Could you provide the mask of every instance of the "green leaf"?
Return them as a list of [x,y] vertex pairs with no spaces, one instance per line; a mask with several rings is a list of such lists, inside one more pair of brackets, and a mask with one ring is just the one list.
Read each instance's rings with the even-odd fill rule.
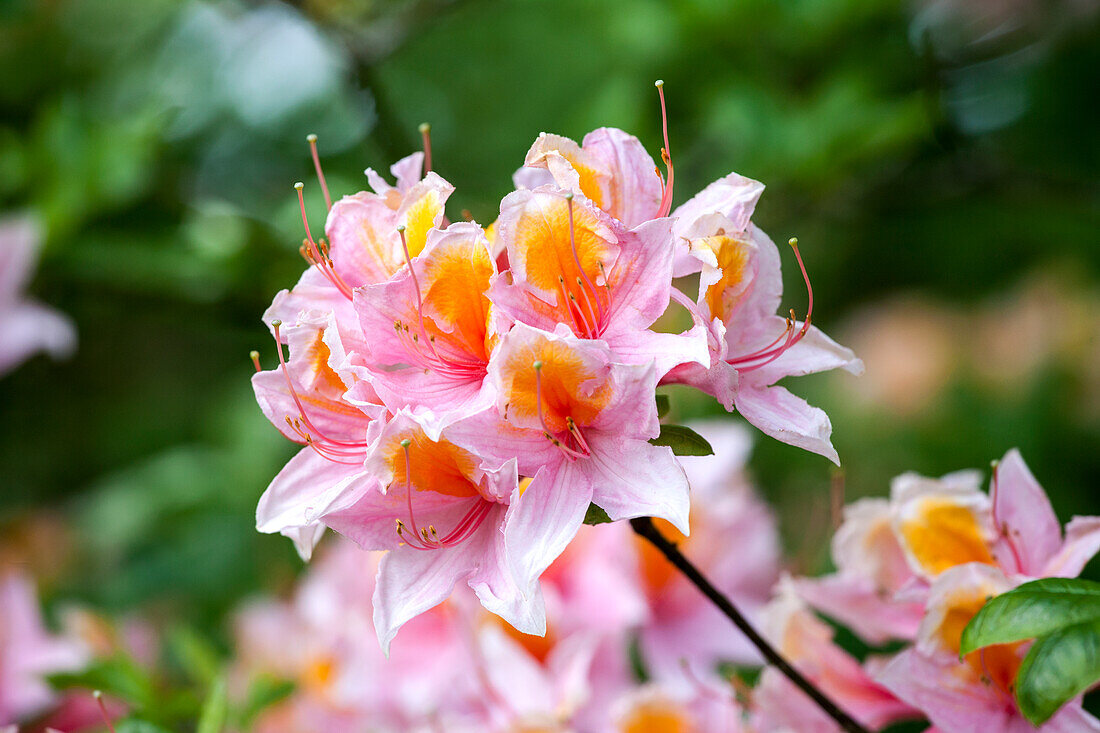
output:
[[225,726],[228,711],[227,688],[227,682],[224,674],[220,674],[213,682],[201,712],[195,733],[220,733]]
[[690,428],[680,425],[662,425],[659,436],[648,441],[654,445],[671,447],[676,456],[702,456],[713,455],[713,449],[705,439]]
[[1039,638],[1028,652],[1020,668],[1017,679],[1017,701],[1021,711],[1028,720],[1037,726],[1047,721],[1063,704],[1091,687],[1100,677],[1100,618],[1091,621],[1070,625]]
[[975,650],[994,644],[1001,644],[1039,637],[1069,625],[1081,622],[1100,619],[1100,583],[1077,579],[1048,578],[1026,583],[992,599],[977,613],[964,630],[961,641],[960,658]]
[[1100,583],[1077,579],[1048,578],[1027,583],[989,600],[964,629],[960,646],[961,657],[989,645],[1016,642],[1032,638],[1036,640],[1022,662],[1015,685],[1017,702],[1021,711],[1028,720],[1037,726],[1045,722],[1064,704],[1100,680]]
[[656,394],[656,403],[658,418],[663,418],[671,411],[671,402],[669,396],[665,394]]
[[595,525],[606,523],[610,523],[613,521],[602,508],[591,502],[584,518],[584,524]]

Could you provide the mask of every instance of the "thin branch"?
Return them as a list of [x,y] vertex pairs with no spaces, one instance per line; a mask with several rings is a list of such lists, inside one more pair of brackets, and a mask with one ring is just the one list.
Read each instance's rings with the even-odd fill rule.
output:
[[661,534],[649,517],[631,519],[631,524],[635,532],[650,542],[713,603],[726,615],[760,652],[767,662],[776,668],[805,693],[847,733],[869,733],[864,727],[846,713],[819,689],[796,670],[758,633],[727,597],[713,586],[702,574],[679,550],[676,545]]

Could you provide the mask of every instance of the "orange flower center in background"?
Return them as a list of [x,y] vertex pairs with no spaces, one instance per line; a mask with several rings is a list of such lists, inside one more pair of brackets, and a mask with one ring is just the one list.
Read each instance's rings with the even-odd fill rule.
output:
[[948,499],[928,497],[922,500],[915,514],[901,523],[901,534],[911,553],[923,569],[933,577],[952,567],[971,562],[994,564],[993,557],[978,520],[972,510]]

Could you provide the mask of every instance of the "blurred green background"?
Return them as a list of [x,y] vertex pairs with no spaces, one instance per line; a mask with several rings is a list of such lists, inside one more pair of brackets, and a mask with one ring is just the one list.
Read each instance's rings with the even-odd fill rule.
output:
[[[252,399],[250,348],[274,358],[260,315],[278,289],[292,285],[303,267],[294,181],[304,179],[316,229],[324,212],[304,136],[317,132],[330,186],[337,196],[364,188],[363,167],[382,169],[419,146],[418,122],[432,122],[435,169],[458,187],[450,209],[489,222],[529,144],[544,129],[579,139],[597,125],[622,126],[657,152],[660,120],[653,79],[666,80],[678,203],[731,168],[768,184],[755,220],[778,241],[797,234],[816,290],[815,322],[866,358],[867,376],[829,375],[799,379],[792,389],[830,412],[845,472],[839,478],[825,460],[761,437],[751,463],[760,487],[778,510],[793,569],[812,573],[826,568],[831,486],[843,480],[847,497],[886,493],[890,477],[910,469],[933,475],[987,464],[1018,445],[1065,520],[1073,513],[1100,514],[1100,134],[1096,121],[1100,83],[1100,18],[1090,2],[818,0],[513,0],[316,0],[299,4],[149,0],[10,0],[0,3],[0,211],[34,211],[49,233],[32,293],[75,319],[81,343],[75,357],[61,364],[39,356],[0,382],[0,556],[28,563],[49,596],[84,601],[111,614],[135,612],[220,633],[225,612],[250,592],[285,587],[301,567],[288,541],[254,532],[254,503],[293,449],[265,420]],[[673,417],[682,420],[716,411],[710,399],[675,392]],[[788,306],[804,312],[805,294],[793,262],[787,261]]]

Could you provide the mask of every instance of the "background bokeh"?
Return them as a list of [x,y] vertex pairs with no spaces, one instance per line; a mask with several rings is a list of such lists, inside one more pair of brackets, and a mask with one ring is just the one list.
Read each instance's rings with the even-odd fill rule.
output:
[[[659,114],[653,79],[666,80],[678,202],[731,168],[768,184],[754,219],[778,241],[797,234],[815,287],[815,322],[866,359],[867,376],[827,375],[800,379],[795,391],[828,410],[844,466],[839,475],[825,460],[761,437],[750,465],[762,491],[778,510],[792,568],[808,573],[826,569],[832,493],[841,485],[847,497],[886,493],[890,477],[910,469],[933,475],[988,463],[1018,445],[1062,516],[1100,513],[1100,82],[1100,13],[1092,0],[782,0],[508,0],[314,0],[302,3],[145,0],[11,0],[0,4],[0,210],[37,215],[48,235],[32,293],[75,319],[80,350],[66,363],[39,356],[0,382],[0,560],[28,564],[49,599],[79,600],[111,614],[135,613],[224,642],[224,613],[252,592],[285,588],[302,566],[287,540],[254,532],[255,500],[293,450],[263,418],[250,392],[250,348],[270,365],[275,355],[259,316],[277,290],[291,285],[303,267],[294,181],[303,179],[316,225],[324,212],[304,136],[317,132],[330,186],[337,195],[364,188],[363,167],[383,168],[419,146],[418,122],[432,122],[435,169],[458,187],[450,208],[489,222],[530,142],[543,129],[579,138],[601,124],[622,127],[658,150]],[[716,411],[709,398],[676,391],[673,417],[682,421]],[[806,301],[796,268],[787,262],[788,305],[802,312]]]

